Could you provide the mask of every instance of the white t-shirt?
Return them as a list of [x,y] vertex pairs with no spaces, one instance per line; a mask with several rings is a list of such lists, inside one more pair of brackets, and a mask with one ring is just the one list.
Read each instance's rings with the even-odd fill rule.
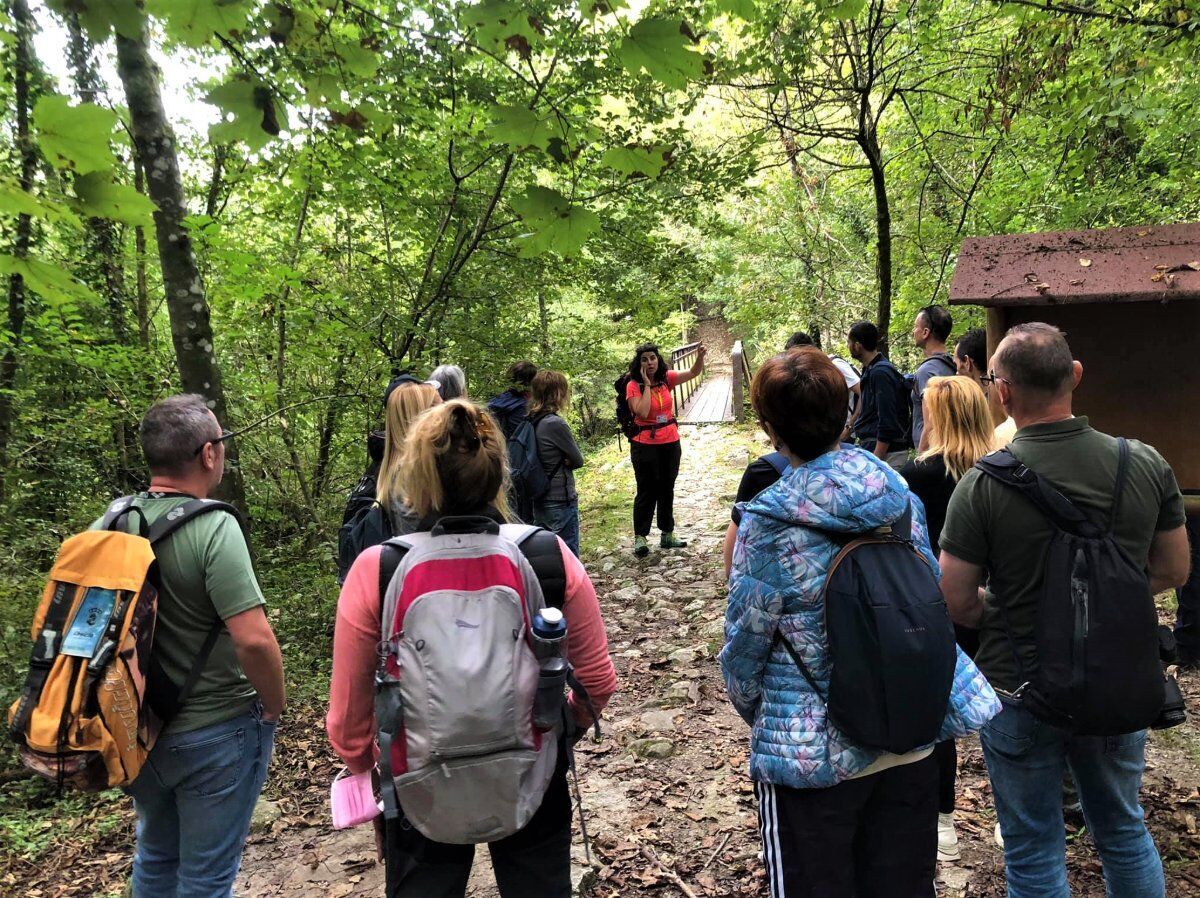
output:
[[856,405],[857,396],[853,392],[853,388],[860,383],[861,378],[850,363],[840,357],[834,356],[830,356],[831,361],[843,376],[850,392],[848,403],[848,416],[853,413]]

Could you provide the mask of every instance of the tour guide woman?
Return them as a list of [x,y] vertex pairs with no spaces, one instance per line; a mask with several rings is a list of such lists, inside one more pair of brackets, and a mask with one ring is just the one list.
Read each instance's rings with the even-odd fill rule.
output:
[[702,371],[707,351],[703,344],[698,348],[695,361],[688,372],[671,371],[655,344],[647,343],[638,347],[630,364],[626,398],[640,432],[631,439],[631,459],[635,473],[636,489],[633,514],[635,535],[634,554],[640,558],[649,554],[648,538],[657,507],[657,523],[662,533],[660,545],[663,549],[684,547],[688,544],[674,535],[674,488],[681,461],[680,437],[674,414],[672,389],[699,376]]
[[[752,407],[774,445],[787,459],[792,470],[744,505],[733,554],[721,665],[730,700],[751,727],[750,773],[759,803],[759,820],[772,894],[792,898],[935,898],[938,767],[930,746],[900,755],[854,745],[830,721],[820,692],[829,689],[830,653],[824,624],[826,575],[842,544],[836,534],[860,533],[893,523],[912,507],[911,538],[935,572],[938,567],[928,542],[922,505],[887,463],[860,449],[838,447],[849,395],[844,377],[821,351],[806,347],[768,360],[754,377],[751,392]],[[1000,703],[982,675],[960,649],[941,738],[952,738],[977,730],[1000,710]],[[814,677],[811,683],[790,656],[786,639]]]

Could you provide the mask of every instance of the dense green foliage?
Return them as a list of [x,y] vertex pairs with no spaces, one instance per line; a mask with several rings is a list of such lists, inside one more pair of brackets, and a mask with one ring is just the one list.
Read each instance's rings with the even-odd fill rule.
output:
[[213,328],[212,346],[233,426],[279,413],[239,442],[249,508],[266,533],[312,546],[330,537],[339,497],[362,465],[362,435],[377,421],[379,387],[391,372],[453,362],[466,368],[476,397],[499,389],[506,362],[527,355],[573,376],[577,418],[589,436],[609,431],[609,385],[631,344],[645,335],[675,343],[690,312],[722,310],[740,336],[766,348],[795,326],[817,328],[833,346],[853,319],[882,316],[902,357],[908,318],[924,302],[944,300],[958,244],[965,234],[1192,219],[1200,189],[1189,155],[1196,85],[1180,75],[1195,52],[1197,18],[1187,4],[1096,5],[1078,14],[1050,3],[739,0],[699,2],[380,3],[369,0],[193,0],[178,2],[50,0],[32,16],[63,42],[72,77],[53,78],[45,60],[21,59],[24,1],[4,21],[5,172],[0,172],[0,209],[6,229],[0,273],[25,285],[20,309],[11,300],[0,377],[0,453],[6,526],[21,558],[43,559],[56,538],[28,521],[66,528],[142,476],[134,432],[141,408],[179,383],[148,198],[113,65],[113,40],[147,40],[169,83],[220,113],[205,135],[178,121],[187,218]]

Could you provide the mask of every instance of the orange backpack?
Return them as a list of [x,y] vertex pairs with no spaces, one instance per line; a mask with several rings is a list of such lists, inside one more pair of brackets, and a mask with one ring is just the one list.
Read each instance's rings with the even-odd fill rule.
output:
[[[94,791],[130,784],[137,776],[162,727],[179,711],[199,677],[224,624],[218,623],[210,630],[183,686],[176,686],[152,657],[160,579],[153,549],[185,524],[204,514],[224,510],[242,522],[233,506],[213,500],[190,499],[149,526],[141,509],[128,496],[112,503],[98,528],[69,537],[61,546],[33,622],[30,667],[21,696],[9,711],[9,734],[18,745],[22,763],[32,771],[56,782]],[[126,533],[124,524],[130,514],[139,517],[139,534]]]

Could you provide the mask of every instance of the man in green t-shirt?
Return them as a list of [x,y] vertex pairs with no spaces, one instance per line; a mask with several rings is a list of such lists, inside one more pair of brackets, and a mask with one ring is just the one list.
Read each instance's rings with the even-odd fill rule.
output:
[[[191,520],[155,549],[162,582],[153,652],[176,687],[185,683],[213,626],[224,625],[190,695],[160,736],[137,779],[128,788],[137,812],[137,840],[133,876],[134,898],[183,895],[219,898],[231,895],[253,809],[263,785],[274,744],[275,727],[285,702],[281,653],[264,611],[264,600],[253,571],[247,545],[237,519],[220,510]],[[134,500],[150,524],[192,498],[207,498],[222,479],[226,434],[201,396],[183,394],[160,401],[148,410],[140,426],[141,443],[151,476],[149,489]]]
[[[1037,603],[1045,572],[1045,555],[1054,529],[1030,501],[1016,491],[973,469],[962,478],[951,499],[940,541],[943,591],[955,623],[980,629],[980,648],[974,660],[1006,703],[1004,709],[980,733],[1003,836],[1009,898],[1068,898],[1061,782],[1068,766],[1077,785],[1088,826],[1099,850],[1109,894],[1162,898],[1165,889],[1161,861],[1144,823],[1139,800],[1146,731],[1111,737],[1075,736],[1037,718],[1011,696],[1022,684],[1022,672],[1036,667]],[[1048,324],[1034,323],[1015,326],[996,349],[989,378],[1018,429],[1009,449],[1015,457],[1097,520],[1107,520],[1113,504],[1118,457],[1117,439],[1090,428],[1087,419],[1072,417],[1072,395],[1083,374],[1062,333]],[[1170,467],[1152,447],[1131,439],[1128,476],[1114,520],[1113,536],[1135,562],[1147,570],[1155,594],[1186,580],[1188,561],[1182,497]]]

